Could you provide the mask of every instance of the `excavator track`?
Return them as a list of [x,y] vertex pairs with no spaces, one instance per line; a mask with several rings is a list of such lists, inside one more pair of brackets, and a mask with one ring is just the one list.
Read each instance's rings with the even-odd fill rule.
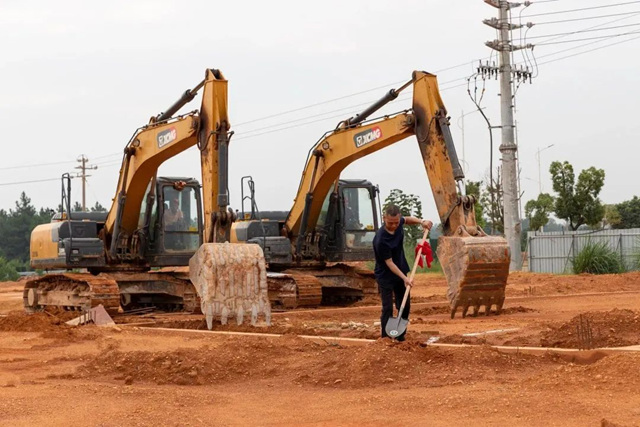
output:
[[343,263],[338,263],[333,265],[328,265],[322,269],[304,270],[288,270],[285,272],[294,272],[298,271],[304,274],[313,276],[320,281],[322,288],[322,305],[340,305],[349,304],[363,299],[365,295],[374,294],[378,291],[373,272],[363,268],[350,265]]
[[109,314],[116,314],[120,306],[120,300],[119,289],[116,281],[101,275],[95,276],[90,274],[74,273],[65,273],[61,274],[51,274],[27,281],[23,291],[23,303],[26,313],[41,311],[48,307],[54,307],[69,310],[86,311],[101,304]]
[[318,278],[308,274],[301,274],[297,272],[290,272],[286,271],[283,273],[267,273],[268,293],[272,306],[287,309],[293,309],[303,307],[311,308],[318,307],[322,301],[322,284]]
[[267,278],[269,289],[269,298],[274,306],[286,309],[292,309],[300,307],[313,308],[323,305],[340,305],[352,303],[363,299],[365,295],[375,294],[377,290],[375,279],[372,271],[360,267],[356,267],[342,263],[338,263],[321,269],[288,269],[281,273],[268,273]]

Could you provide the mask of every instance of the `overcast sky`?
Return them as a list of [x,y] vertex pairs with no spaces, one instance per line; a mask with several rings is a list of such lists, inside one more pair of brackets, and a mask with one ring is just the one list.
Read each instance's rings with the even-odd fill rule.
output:
[[[3,50],[0,66],[0,116],[3,138],[0,160],[0,209],[12,209],[23,190],[36,207],[56,207],[60,199],[59,175],[76,171],[76,159],[84,153],[97,168],[88,180],[87,205],[99,202],[108,208],[114,195],[122,151],[134,130],[173,103],[183,92],[203,79],[205,67],[221,69],[229,81],[230,120],[235,133],[230,150],[231,207],[240,208],[240,177],[250,175],[255,179],[258,207],[263,210],[290,209],[309,148],[326,131],[410,78],[414,68],[436,73],[451,120],[454,139],[469,179],[482,180],[489,172],[489,135],[486,125],[467,94],[467,78],[474,73],[478,59],[488,59],[492,52],[483,42],[497,38],[494,30],[481,21],[497,15],[497,10],[480,0],[362,1],[251,1],[239,2],[189,1],[44,1],[14,2],[0,0],[0,34]],[[606,203],[618,203],[639,193],[634,171],[638,169],[640,121],[638,115],[640,40],[622,41],[640,37],[640,1],[616,7],[598,7],[618,3],[604,0],[560,0],[532,2],[532,6],[512,11],[515,20],[538,23],[526,33],[514,31],[514,44],[538,44],[531,53],[514,52],[515,63],[538,65],[533,82],[522,85],[517,92],[517,122],[523,204],[539,192],[537,150],[553,145],[541,153],[542,190],[552,191],[548,171],[551,160],[569,160],[578,172],[593,165],[606,171],[606,181],[600,198]],[[383,199],[394,187],[421,197],[425,218],[437,215],[415,138],[409,138],[352,164],[344,173],[343,178],[367,178],[380,186]],[[198,152],[194,148],[162,165],[161,176],[199,176]],[[489,80],[481,104],[493,125],[499,125],[499,81]],[[392,112],[411,107],[406,95],[383,111]],[[550,35],[588,29],[597,25],[608,30],[582,32],[550,40]],[[495,131],[494,165],[499,161],[500,131]],[[73,179],[73,200],[81,201],[80,180]],[[199,97],[181,111],[199,108]],[[633,33],[604,40],[599,36]],[[571,13],[548,13],[589,8]],[[10,183],[52,179],[28,184]],[[558,24],[550,21],[581,19]],[[597,19],[583,18],[616,15]]]

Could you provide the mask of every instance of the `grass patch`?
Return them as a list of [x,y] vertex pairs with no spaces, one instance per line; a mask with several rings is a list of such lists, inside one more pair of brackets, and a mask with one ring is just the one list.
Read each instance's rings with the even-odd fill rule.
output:
[[613,274],[625,272],[624,266],[619,254],[612,250],[606,242],[588,242],[585,246],[572,261],[572,267],[575,274],[587,273],[596,274]]

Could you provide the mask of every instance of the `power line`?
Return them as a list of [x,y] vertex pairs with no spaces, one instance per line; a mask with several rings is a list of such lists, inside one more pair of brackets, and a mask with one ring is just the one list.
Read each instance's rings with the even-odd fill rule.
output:
[[[332,116],[306,122],[294,125],[276,129],[271,130],[259,133],[250,135],[238,134],[238,136],[233,138],[236,140],[242,140],[273,133],[291,129],[315,123],[337,118],[344,117],[344,113]],[[466,85],[466,82],[457,85],[446,88],[439,90],[442,92],[451,89]],[[401,97],[389,103],[390,104],[397,102],[404,101],[411,97]],[[279,125],[285,125],[290,122],[284,122]],[[331,113],[329,112],[324,114]]]
[[543,35],[539,36],[528,37],[528,40],[533,39],[552,37],[561,36],[565,36],[582,33],[601,31],[603,31],[621,28],[631,27],[640,25],[640,23],[631,24],[616,26],[600,28],[588,29],[578,30],[570,32]]
[[[278,113],[254,119],[234,125],[235,128],[248,124],[296,112],[345,99],[385,88],[391,86],[397,85],[405,82],[407,80],[401,80],[373,88],[339,97],[304,106]],[[467,61],[457,65],[434,71],[433,74],[438,74],[447,71],[465,66],[473,65],[473,61]]]
[[[609,44],[591,49],[551,60],[544,62],[538,65],[546,64],[557,61],[563,59],[568,58],[608,47],[634,40],[640,38],[640,37],[636,37]],[[600,40],[592,41],[588,43],[585,43],[579,46],[569,47],[571,48],[564,49],[547,54],[539,56],[538,59],[547,58],[553,56],[559,55],[559,54],[583,48],[592,45],[605,42],[608,40],[606,39],[602,39]],[[525,63],[524,61],[517,64],[518,65]]]
[[[541,65],[546,64],[558,61],[564,59],[576,56],[598,50],[608,47],[624,43],[635,40],[640,39],[640,35],[632,38],[620,41],[603,46],[601,46],[584,51],[551,60],[543,62],[538,65]],[[551,55],[546,55],[549,56]]]
[[33,164],[24,165],[16,166],[0,167],[0,170],[6,170],[19,169],[37,167],[46,166],[59,165],[71,163],[75,163],[77,161],[73,160],[75,161],[62,161],[45,163]]
[[114,153],[100,156],[94,157],[94,160],[106,158],[118,156],[122,156],[123,154],[123,152],[116,152],[118,153]]
[[631,11],[633,12],[628,12],[613,14],[593,16],[589,17],[577,18],[561,20],[554,21],[538,22],[534,24],[537,26],[542,25],[562,23],[578,21],[607,18],[608,17],[620,16],[631,15],[640,13],[640,11]]
[[117,163],[121,163],[121,159],[112,159],[108,160],[104,160],[99,162],[94,162],[94,164],[99,165],[103,165],[112,163],[116,162]]
[[536,14],[524,15],[521,17],[525,18],[539,16],[544,16],[565,13],[570,13],[588,10],[607,8],[640,3],[640,1],[636,0],[637,1],[632,1],[608,5],[597,6],[584,8],[574,9],[561,11],[542,13]]
[[118,160],[119,161],[114,161],[105,163],[101,163],[99,164],[103,167],[102,168],[114,166],[119,166],[123,163],[122,162]]
[[[584,28],[582,30],[589,30],[601,27],[605,25],[611,24],[629,19],[640,14],[640,12],[636,12],[631,15],[611,20],[592,26]],[[601,43],[607,39],[603,39],[601,40],[597,40],[593,42],[586,43],[580,46],[576,46],[571,48],[562,50],[546,55],[541,56],[540,58],[557,55],[557,54],[571,50],[576,49],[593,44]],[[537,59],[532,48],[531,54],[533,61],[532,65],[536,71],[534,77],[537,76],[537,67],[538,69]],[[526,65],[530,63],[529,56],[526,49],[524,50],[526,56],[525,61]],[[553,40],[560,39],[566,37],[566,35],[559,36],[550,38],[547,42]],[[524,44],[527,40],[527,33],[533,27],[529,27],[525,33],[524,37]],[[522,43],[522,37],[521,40]]]
[[[28,164],[16,166],[12,166],[0,167],[0,170],[10,170],[30,168],[36,167],[51,166],[61,165],[65,164],[76,163],[76,160],[72,160],[70,161],[59,161],[43,163],[32,164]],[[93,159],[98,159],[116,156],[121,156],[123,153],[115,153],[113,154],[96,157]],[[110,161],[109,159],[104,161]],[[101,163],[96,163],[99,164]]]
[[534,46],[551,45],[569,43],[583,41],[601,39],[607,39],[619,37],[627,35],[638,34],[640,31],[634,31],[632,32],[622,33],[611,35],[605,36],[601,36],[586,38],[570,40],[554,42],[549,42],[539,43]]
[[539,56],[538,59],[540,59],[548,57],[557,55],[561,53],[562,53],[579,49],[583,47],[603,42],[607,40],[602,39],[604,40],[599,40],[590,42],[579,46],[569,47],[571,48],[564,49],[547,54]]
[[332,99],[305,106],[266,116],[261,118],[255,119],[235,125],[237,127],[258,121],[262,121],[267,119],[284,115],[303,110],[330,103],[359,95],[373,91],[381,89],[386,87],[403,83],[403,81],[399,81],[374,88],[355,93]]
[[58,178],[52,178],[36,180],[24,181],[14,182],[4,183],[0,183],[0,186],[18,185],[22,184],[26,184],[44,182],[49,181],[60,180],[59,176]]
[[[244,139],[247,133],[252,133],[274,128],[275,127],[286,125],[293,123],[298,122],[305,120],[323,116],[341,111],[351,110],[356,108],[369,105],[377,100],[372,100],[366,102],[338,109],[327,111],[320,113],[308,116],[303,117],[296,119],[278,123],[242,132],[242,137],[238,137],[235,139]],[[467,77],[461,77],[454,79],[450,80],[440,83],[441,85],[445,85],[459,81],[464,79]],[[335,118],[335,116],[324,118],[326,119]],[[314,123],[321,120],[317,120],[309,123]]]

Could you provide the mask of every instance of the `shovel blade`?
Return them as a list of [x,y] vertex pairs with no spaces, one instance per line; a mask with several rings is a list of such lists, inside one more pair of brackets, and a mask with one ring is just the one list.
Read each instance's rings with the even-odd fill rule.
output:
[[394,339],[406,332],[407,326],[409,321],[400,317],[391,317],[388,321],[385,327],[385,332],[389,337]]

